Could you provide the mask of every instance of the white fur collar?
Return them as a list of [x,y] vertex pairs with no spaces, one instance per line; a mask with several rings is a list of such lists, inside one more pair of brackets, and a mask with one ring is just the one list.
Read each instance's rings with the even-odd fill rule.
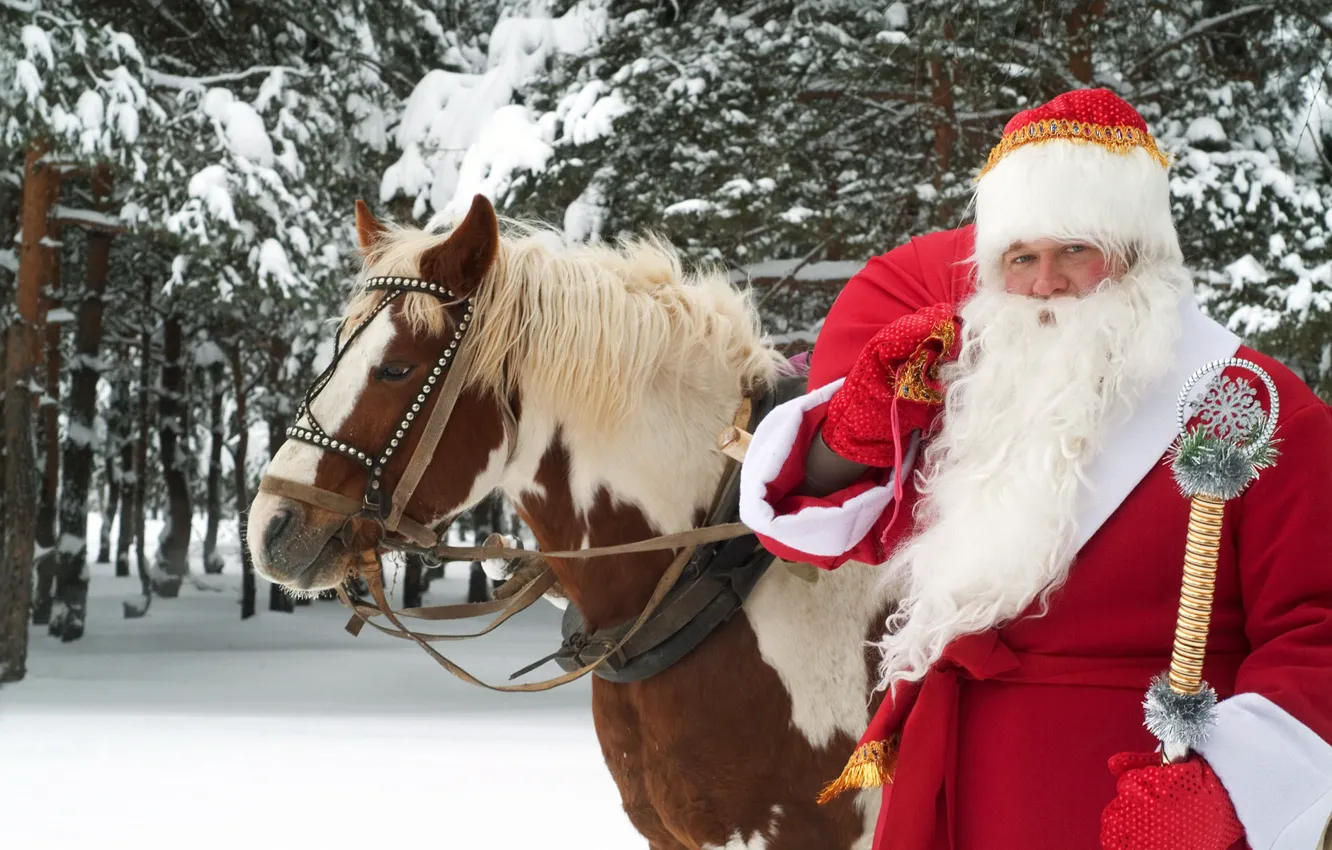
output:
[[[1078,500],[1076,548],[1080,550],[1166,452],[1177,435],[1176,408],[1178,395],[1190,375],[1209,362],[1233,356],[1241,343],[1237,336],[1202,313],[1192,295],[1188,294],[1181,301],[1181,330],[1170,366],[1165,375],[1141,393],[1127,421],[1112,427],[1100,452],[1089,462]],[[1199,385],[1193,392],[1200,392],[1206,387]]]

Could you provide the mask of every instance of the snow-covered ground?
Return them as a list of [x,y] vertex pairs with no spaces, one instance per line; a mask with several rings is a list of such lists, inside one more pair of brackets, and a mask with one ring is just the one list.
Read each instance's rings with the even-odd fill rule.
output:
[[[107,565],[93,565],[87,635],[67,646],[33,629],[27,679],[0,690],[0,844],[10,850],[139,850],[399,848],[644,848],[623,812],[591,728],[588,682],[580,681],[545,694],[495,694],[465,685],[446,674],[415,646],[367,630],[357,639],[343,632],[347,612],[336,602],[318,602],[289,614],[267,612],[267,586],[260,582],[260,615],[243,623],[239,618],[239,574],[232,541],[225,574],[201,579],[217,590],[187,585],[177,600],[155,599],[145,619],[123,620],[120,603],[137,594],[138,578],[115,578]],[[473,672],[493,682],[554,648],[560,612],[541,602],[484,639],[443,649]],[[433,584],[426,604],[460,601],[466,593],[461,570]],[[559,673],[552,664],[537,673]]]

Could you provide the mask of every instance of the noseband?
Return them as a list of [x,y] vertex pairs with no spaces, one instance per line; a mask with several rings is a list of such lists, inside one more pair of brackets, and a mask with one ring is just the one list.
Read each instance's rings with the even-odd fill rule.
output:
[[[382,526],[381,543],[393,543],[391,535],[401,535],[417,547],[432,547],[438,542],[436,533],[403,514],[432,457],[463,388],[475,350],[461,346],[466,332],[472,323],[473,306],[469,298],[454,300],[445,286],[420,279],[401,277],[377,277],[367,280],[364,289],[386,293],[339,347],[336,343],[333,359],[307,391],[297,411],[297,423],[306,418],[310,427],[293,426],[286,428],[286,436],[320,448],[336,451],[364,468],[366,478],[362,501],[296,481],[265,476],[260,483],[259,491],[300,501],[352,519],[367,519]],[[347,349],[381,312],[401,296],[412,292],[430,295],[439,300],[443,308],[462,306],[462,312],[452,336],[386,444],[378,452],[370,452],[329,434],[319,423],[311,410],[314,399],[326,388]],[[437,393],[437,401],[426,422],[418,442],[396,487],[390,491],[383,479],[384,472],[431,397]],[[502,419],[510,456],[516,444],[516,422],[508,404],[501,403]]]

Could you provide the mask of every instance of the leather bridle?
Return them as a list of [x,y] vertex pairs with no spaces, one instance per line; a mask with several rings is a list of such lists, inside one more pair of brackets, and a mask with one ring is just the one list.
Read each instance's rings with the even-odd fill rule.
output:
[[[294,425],[286,429],[287,437],[337,452],[363,467],[366,478],[361,503],[344,495],[299,482],[267,475],[261,480],[260,491],[300,501],[346,517],[346,521],[366,518],[382,528],[380,544],[409,549],[434,547],[440,540],[435,532],[404,514],[431,459],[461,393],[473,359],[473,349],[462,344],[473,319],[473,304],[469,298],[455,299],[444,285],[416,278],[386,276],[367,279],[363,289],[386,293],[335,351],[332,360],[307,391],[297,412],[297,423],[304,417],[310,427]],[[371,452],[330,434],[315,418],[311,404],[327,386],[347,349],[382,311],[408,292],[435,296],[444,308],[462,308],[453,333],[385,445]],[[438,397],[396,487],[386,487],[383,473],[403,445],[408,432],[422,419],[421,414],[433,394]],[[500,404],[509,456],[516,447],[516,420],[508,404]],[[336,332],[341,340],[342,326]]]

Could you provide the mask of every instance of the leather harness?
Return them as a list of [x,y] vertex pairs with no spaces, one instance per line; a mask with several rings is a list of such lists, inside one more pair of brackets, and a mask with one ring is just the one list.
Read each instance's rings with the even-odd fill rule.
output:
[[[664,671],[697,647],[717,628],[738,611],[774,560],[774,555],[763,548],[755,536],[747,535],[698,547],[678,581],[646,624],[629,640],[612,653],[607,650],[620,643],[628,623],[604,628],[588,634],[583,616],[571,601],[566,609],[562,624],[563,644],[551,658],[566,671],[577,669],[590,659],[602,656],[606,659],[593,671],[598,677],[614,682],[640,681]],[[739,464],[730,462],[704,525],[712,526],[739,521]],[[804,393],[806,382],[803,378],[785,378],[756,401],[746,430],[750,430],[778,404]],[[534,669],[536,665],[519,671],[516,676]]]

